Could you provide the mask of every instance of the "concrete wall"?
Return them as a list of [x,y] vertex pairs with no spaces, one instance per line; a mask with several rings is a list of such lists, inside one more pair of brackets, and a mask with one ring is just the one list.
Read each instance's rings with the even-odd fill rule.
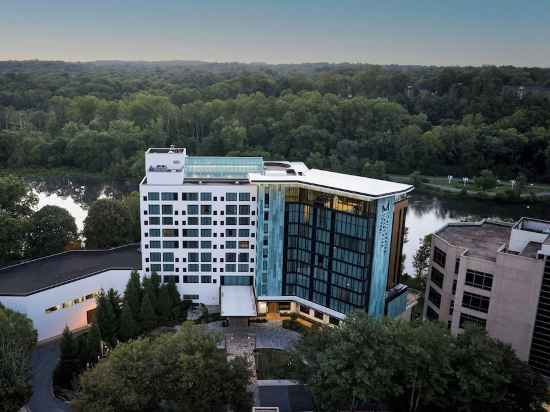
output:
[[93,293],[97,293],[102,289],[107,290],[111,288],[123,293],[130,276],[131,270],[110,270],[93,276],[27,296],[0,296],[0,302],[9,308],[26,314],[33,322],[34,326],[37,330],[39,341],[60,335],[66,325],[72,330],[78,329],[87,326],[87,311],[94,309],[96,305],[95,299],[89,299],[66,308],[62,308],[50,313],[45,313],[46,309]]

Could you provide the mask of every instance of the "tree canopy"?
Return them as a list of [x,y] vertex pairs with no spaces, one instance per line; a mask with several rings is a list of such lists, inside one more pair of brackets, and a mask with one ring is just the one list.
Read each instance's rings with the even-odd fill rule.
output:
[[32,257],[43,256],[52,254],[62,252],[69,243],[76,240],[78,232],[74,218],[66,209],[55,206],[48,205],[43,207],[38,211],[34,213],[30,219],[30,225],[27,237],[27,254]]

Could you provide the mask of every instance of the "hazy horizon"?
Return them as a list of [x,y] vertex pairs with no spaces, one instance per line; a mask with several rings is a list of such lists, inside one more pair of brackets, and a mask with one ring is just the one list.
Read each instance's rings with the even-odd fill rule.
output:
[[176,61],[229,62],[279,64],[322,63],[365,63],[376,64],[457,66],[508,65],[534,67],[550,67],[550,1],[536,0],[525,3],[510,0],[462,1],[455,4],[433,0],[414,2],[388,0],[384,2],[349,0],[334,2],[326,0],[295,2],[284,0],[273,3],[244,0],[237,3],[218,0],[160,0],[153,4],[144,0],[127,2],[103,0],[83,4],[65,0],[48,3],[38,0],[17,1],[4,0],[0,17],[0,37],[8,40],[0,43],[0,60],[55,60],[71,62],[90,62],[107,60],[149,62]]

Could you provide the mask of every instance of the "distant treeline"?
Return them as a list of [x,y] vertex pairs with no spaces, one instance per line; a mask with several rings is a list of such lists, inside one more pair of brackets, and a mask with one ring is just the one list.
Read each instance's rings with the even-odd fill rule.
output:
[[115,62],[73,63],[31,61],[27,62],[0,62],[0,168],[45,167],[74,167],[85,171],[106,173],[112,176],[140,176],[143,172],[143,150],[148,147],[174,145],[187,147],[192,155],[261,155],[270,159],[304,160],[309,166],[360,174],[366,161],[383,161],[389,173],[408,173],[417,170],[425,174],[477,175],[482,169],[490,169],[500,178],[512,178],[522,172],[531,180],[550,180],[550,69],[503,67],[440,67],[322,64],[281,65],[186,62],[140,63]]

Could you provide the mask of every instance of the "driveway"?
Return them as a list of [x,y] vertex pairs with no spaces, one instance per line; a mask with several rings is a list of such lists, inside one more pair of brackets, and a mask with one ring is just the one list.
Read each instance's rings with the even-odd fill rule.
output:
[[27,407],[32,412],[69,412],[73,410],[64,402],[58,399],[53,396],[52,375],[57,363],[59,355],[59,341],[54,341],[37,347],[34,352],[32,360],[33,372],[33,378],[32,382],[33,388],[33,395]]

